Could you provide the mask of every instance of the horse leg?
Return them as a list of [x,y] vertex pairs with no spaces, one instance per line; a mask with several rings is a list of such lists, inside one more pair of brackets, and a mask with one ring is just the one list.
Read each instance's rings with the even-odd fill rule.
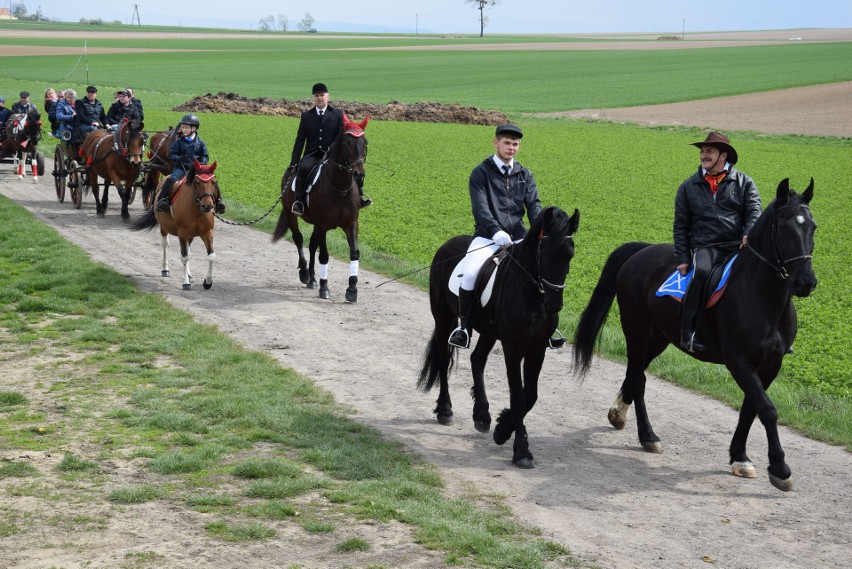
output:
[[304,237],[300,230],[297,218],[293,213],[284,214],[289,221],[289,225],[294,243],[297,249],[297,253],[299,258],[298,265],[298,269],[300,282],[307,285],[307,288],[313,288],[316,286],[310,286],[308,266],[303,247],[304,241]]
[[756,477],[756,471],[754,463],[750,460],[746,453],[746,442],[752,425],[757,413],[753,406],[744,398],[740,411],[737,426],[731,441],[729,452],[730,456],[730,464],[734,475],[748,478],[752,478]]
[[190,241],[183,238],[179,237],[181,255],[181,259],[184,269],[184,281],[181,287],[185,290],[191,289],[192,285],[192,277],[188,262],[189,261],[190,245]]
[[[98,176],[90,168],[89,173],[89,179],[96,205],[96,211],[97,215],[102,217],[105,215],[106,207],[105,201],[106,199],[106,188],[107,178],[104,182],[104,201],[101,201],[100,188],[98,182]],[[82,192],[82,187],[77,190]]]
[[[496,342],[496,337],[481,335],[470,357],[472,373],[474,382],[471,391],[473,402],[473,419],[476,430],[483,433],[489,432],[492,419],[489,410],[489,404],[486,393],[484,381],[484,371],[487,359]],[[451,332],[452,328],[450,328],[447,335]]]
[[318,245],[318,231],[315,227],[310,237],[308,250],[309,254],[308,273],[308,280],[306,284],[306,288],[313,289],[317,288],[317,283],[315,275],[315,258]]
[[205,234],[202,238],[206,248],[207,253],[208,269],[207,274],[203,282],[203,289],[211,289],[213,282],[213,266],[215,259],[215,253],[213,249],[213,232],[212,230]]
[[38,163],[36,150],[35,146],[30,149],[30,155],[32,174],[33,182],[36,183],[38,182]]
[[527,407],[521,371],[522,354],[517,353],[515,349],[504,344],[504,355],[510,392],[510,408],[501,410],[493,435],[495,443],[502,445],[514,434],[513,456],[512,463],[521,468],[534,468],[533,454],[530,454],[527,433],[523,421]]
[[768,468],[769,478],[772,485],[783,491],[790,491],[793,487],[791,471],[785,460],[785,454],[781,445],[777,425],[778,415],[777,410],[766,392],[766,388],[770,385],[780,368],[780,358],[778,364],[773,366],[762,374],[758,375],[746,361],[739,360],[729,363],[727,367],[738,384],[766,430],[768,445],[768,456],[770,464]]
[[[132,178],[123,184],[118,174],[112,174],[112,180],[121,201],[121,217],[126,220],[129,218],[128,201],[133,182]],[[104,208],[106,210],[107,192],[109,177],[105,183],[104,198]]]
[[14,157],[13,162],[14,168],[16,172],[18,180],[24,180],[24,168],[22,152],[21,150],[16,150],[13,155]]
[[168,263],[168,253],[169,237],[167,232],[161,229],[161,239],[163,255],[162,259],[161,276],[164,277],[169,277],[170,273]]
[[358,293],[357,288],[360,253],[357,238],[357,223],[354,223],[347,232],[347,239],[350,251],[350,267],[349,282],[345,294],[345,300],[350,303],[356,303]]
[[[322,299],[330,299],[330,292],[328,286],[328,269],[329,255],[327,247],[326,232],[323,230],[318,238],[318,243],[320,251],[319,258],[320,265],[319,270],[320,279],[319,296]],[[315,249],[312,247],[311,256],[311,266],[313,264]],[[312,238],[313,245],[313,235],[317,235],[317,229],[315,228]]]
[[644,326],[640,329],[623,324],[627,345],[628,363],[624,382],[614,405],[610,410],[608,416],[611,424],[617,428],[624,428],[627,413],[630,405],[635,403],[637,426],[640,444],[645,451],[653,453],[662,453],[659,437],[655,433],[650,422],[644,398],[646,382],[645,370],[651,362],[664,351],[669,342],[658,330],[647,330]]

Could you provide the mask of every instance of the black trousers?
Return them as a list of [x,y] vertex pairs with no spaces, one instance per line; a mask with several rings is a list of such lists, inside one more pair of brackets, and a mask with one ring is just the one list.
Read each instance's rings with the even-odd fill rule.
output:
[[693,257],[694,274],[684,297],[681,308],[682,330],[683,335],[690,335],[695,332],[703,304],[704,292],[709,276],[715,266],[724,261],[731,252],[728,248],[705,247],[694,250]]

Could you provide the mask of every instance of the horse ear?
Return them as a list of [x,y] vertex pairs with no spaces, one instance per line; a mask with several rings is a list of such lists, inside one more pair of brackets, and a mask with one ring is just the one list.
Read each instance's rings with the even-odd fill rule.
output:
[[574,212],[569,221],[570,227],[570,234],[574,234],[577,230],[579,226],[579,222],[580,216],[578,209],[575,208]]
[[209,172],[211,173],[215,172],[217,165],[217,161],[215,161],[210,165],[209,166]]
[[359,126],[363,131],[370,119],[370,115],[369,114],[359,123],[358,124]]
[[194,159],[193,164],[193,169],[197,170],[198,169],[202,166],[198,160],[196,159]]
[[350,122],[345,112],[342,113],[343,117],[343,121],[344,125],[346,125]]
[[801,199],[804,203],[809,204],[813,196],[814,181],[812,177],[809,185],[803,194],[802,193]]
[[779,184],[776,194],[776,204],[780,207],[786,206],[789,196],[789,178],[784,178]]

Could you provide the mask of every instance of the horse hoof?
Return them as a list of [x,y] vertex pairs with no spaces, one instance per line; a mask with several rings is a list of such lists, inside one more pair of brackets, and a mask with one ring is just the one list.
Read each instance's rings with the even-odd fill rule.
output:
[[164,277],[170,277],[170,271],[168,270],[162,270],[161,272],[161,276]]
[[745,462],[741,461],[738,461],[731,464],[732,473],[736,476],[740,477],[749,478],[756,478],[756,472],[755,465],[750,461]]
[[481,433],[488,433],[490,430],[490,422],[474,421],[474,425],[476,430]]
[[615,429],[619,430],[623,430],[626,425],[626,418],[620,413],[618,407],[610,407],[608,414],[608,419],[610,423]]
[[660,454],[663,452],[661,445],[658,441],[646,441],[641,443],[642,448],[647,452],[651,453]]
[[[299,272],[299,278],[301,283],[307,285],[309,282],[309,274],[307,270],[302,271],[301,269]],[[311,288],[310,286],[307,288]]]
[[212,280],[208,282],[206,279],[203,282],[203,287],[206,291],[207,290],[211,289],[213,284]]
[[452,413],[448,415],[442,414],[437,416],[437,420],[439,424],[448,426],[453,424],[454,420]]
[[306,288],[311,289],[316,289],[317,287],[317,281],[314,279],[310,279],[304,284],[306,284]]
[[183,290],[190,290],[192,287],[191,283],[184,283],[182,286]]
[[319,298],[321,299],[328,300],[331,298],[330,295],[330,291],[327,289],[321,289],[319,292]]
[[514,465],[520,468],[526,469],[530,469],[534,468],[534,462],[532,458],[521,458],[516,460],[512,460]]
[[345,298],[346,302],[351,303],[356,303],[357,301],[357,290],[346,289]]
[[785,492],[793,491],[793,485],[792,476],[786,479],[782,479],[770,473],[769,474],[769,479],[771,484],[778,489]]
[[37,183],[38,181],[38,177],[35,177],[34,175],[33,179],[33,183]]

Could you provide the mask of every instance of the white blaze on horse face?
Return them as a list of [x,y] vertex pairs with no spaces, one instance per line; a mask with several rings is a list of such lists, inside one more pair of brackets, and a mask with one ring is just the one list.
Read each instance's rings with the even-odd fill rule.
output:
[[801,225],[805,223],[805,217],[801,214],[796,217],[797,222]]

